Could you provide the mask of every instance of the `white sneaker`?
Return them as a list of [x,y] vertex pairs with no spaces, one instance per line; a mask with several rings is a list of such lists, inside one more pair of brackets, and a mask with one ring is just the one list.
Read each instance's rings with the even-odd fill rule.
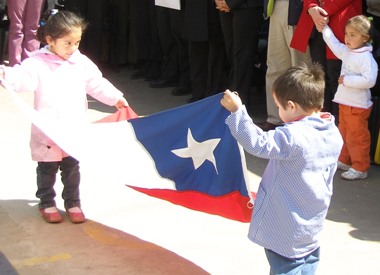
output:
[[340,170],[346,171],[350,169],[351,167],[348,165],[340,161],[338,161],[337,164],[337,169]]
[[358,171],[352,168],[349,168],[348,171],[342,173],[341,176],[343,179],[350,180],[366,179],[368,176],[368,175],[367,171],[363,172]]

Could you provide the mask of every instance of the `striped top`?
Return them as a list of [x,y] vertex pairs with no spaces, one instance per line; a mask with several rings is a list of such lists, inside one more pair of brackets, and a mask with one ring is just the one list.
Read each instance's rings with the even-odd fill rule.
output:
[[256,199],[248,236],[250,240],[287,258],[297,258],[305,256],[319,247],[319,238],[332,196],[333,179],[337,166],[337,162],[343,143],[340,133],[334,123],[334,117],[325,113],[319,118],[310,116],[278,127],[274,131],[264,132],[257,126],[253,122],[246,111],[245,105],[225,120],[233,135],[247,152],[255,156],[269,160],[260,184]]

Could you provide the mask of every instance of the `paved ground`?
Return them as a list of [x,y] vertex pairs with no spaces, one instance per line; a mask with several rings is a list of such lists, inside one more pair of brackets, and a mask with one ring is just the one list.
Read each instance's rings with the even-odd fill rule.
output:
[[[106,179],[87,176],[81,183],[83,207],[89,219],[84,224],[74,225],[65,218],[63,223],[54,225],[45,223],[38,215],[35,195],[35,163],[31,161],[28,144],[30,124],[0,87],[0,275],[23,274],[27,275],[94,274],[234,274],[268,274],[268,268],[263,249],[251,243],[247,238],[248,225],[229,221],[221,218],[192,211],[141,194],[122,186],[109,186],[110,182]],[[335,178],[334,195],[322,239],[322,258],[319,268],[319,274],[378,274],[380,255],[380,166],[372,166],[368,180],[349,182],[341,180],[338,173]],[[159,89],[150,89],[144,80],[130,80],[131,70],[123,69],[119,72],[108,71],[107,76],[119,88],[124,91],[130,104],[139,115],[147,115],[184,104],[188,96],[175,97],[170,95],[171,88]],[[247,160],[251,179],[256,185],[265,166],[265,161],[248,156]],[[261,122],[265,116],[265,99],[262,94],[253,96],[254,118]],[[91,101],[89,113],[90,119],[95,120],[115,110]],[[32,102],[32,94],[21,94],[27,102]],[[60,193],[61,183],[56,183],[56,192]],[[62,209],[62,202],[58,196],[57,205]]]

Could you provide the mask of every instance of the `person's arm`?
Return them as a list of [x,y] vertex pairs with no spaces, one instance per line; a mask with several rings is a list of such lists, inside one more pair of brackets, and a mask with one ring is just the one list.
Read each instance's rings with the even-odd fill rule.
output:
[[105,104],[110,106],[114,106],[118,108],[123,106],[123,103],[119,101],[121,100],[123,101],[123,93],[119,90],[109,81],[104,77],[99,69],[89,58],[82,54],[82,62],[84,62],[84,73],[83,77],[86,81],[86,85],[85,89],[87,94],[88,94],[97,100]]
[[[282,158],[287,158],[290,152],[283,147],[281,148],[280,144],[284,145],[288,142],[286,137],[284,135],[283,131],[274,131],[264,132],[261,128],[254,124],[253,120],[248,114],[245,107],[242,103],[240,98],[237,93],[228,90],[224,93],[224,97],[221,101],[222,106],[232,113],[227,117],[226,122],[233,136],[249,154],[264,158],[269,158],[273,157]],[[277,142],[274,138],[275,134],[277,137]]]
[[322,32],[324,41],[325,41],[328,46],[334,54],[336,56],[340,59],[342,59],[343,53],[347,51],[347,46],[339,41],[336,37],[331,29],[327,24],[323,29]]
[[1,66],[0,71],[0,76],[1,81],[5,81],[7,86],[11,88],[16,92],[34,92],[37,88],[37,81],[38,77],[36,75],[38,70],[34,66],[30,60],[26,60],[21,64],[23,65],[17,64],[13,67]]

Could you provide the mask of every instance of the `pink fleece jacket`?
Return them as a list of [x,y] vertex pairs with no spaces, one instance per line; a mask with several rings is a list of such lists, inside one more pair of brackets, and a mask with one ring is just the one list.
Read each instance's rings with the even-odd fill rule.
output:
[[[19,65],[12,67],[1,67],[4,71],[4,77],[8,84],[13,87],[16,92],[34,92],[34,108],[45,116],[59,119],[66,122],[71,121],[86,120],[86,112],[88,108],[87,94],[103,103],[111,106],[116,104],[123,97],[123,93],[116,88],[107,80],[103,77],[101,72],[95,64],[78,50],[67,60],[65,60],[54,54],[46,48],[42,48],[34,53],[31,57],[25,60]],[[68,155],[36,127],[32,125],[30,146],[31,146],[32,159],[36,161],[60,161],[64,157]]]

